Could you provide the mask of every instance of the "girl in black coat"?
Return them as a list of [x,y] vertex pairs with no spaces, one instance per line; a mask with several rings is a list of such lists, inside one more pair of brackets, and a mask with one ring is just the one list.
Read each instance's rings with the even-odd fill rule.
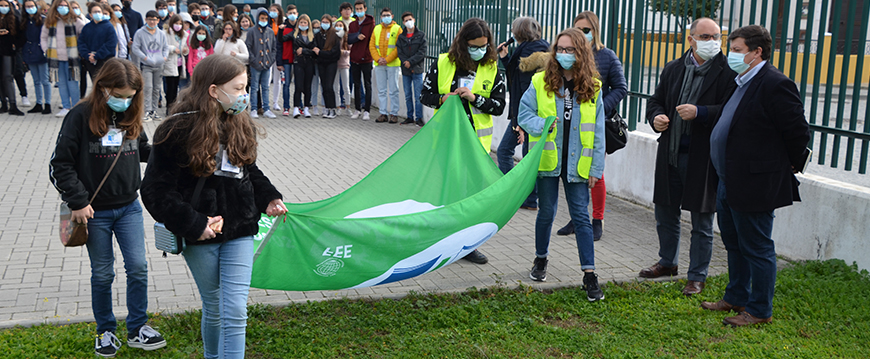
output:
[[0,98],[2,98],[2,107],[0,107],[0,113],[8,112],[13,115],[23,116],[25,114],[17,108],[16,101],[16,96],[13,80],[13,74],[15,54],[24,44],[24,37],[20,28],[19,19],[15,14],[9,1],[5,0],[0,0],[0,76],[2,76],[2,85],[0,85]]
[[295,52],[293,69],[294,71],[295,83],[294,104],[293,117],[297,119],[300,115],[304,115],[307,119],[311,117],[309,108],[311,105],[311,85],[315,67],[317,54],[313,50],[316,46],[314,39],[314,33],[311,27],[311,21],[308,15],[304,14],[298,17],[296,30],[294,32],[294,38],[293,47]]
[[337,116],[334,86],[327,86],[334,83],[335,78],[337,71],[338,61],[341,54],[340,49],[340,39],[335,32],[330,15],[324,15],[321,19],[321,31],[313,37],[316,46],[313,50],[317,56],[317,65],[320,78],[320,83],[322,84],[324,104],[326,109],[323,115],[326,118],[334,118]]

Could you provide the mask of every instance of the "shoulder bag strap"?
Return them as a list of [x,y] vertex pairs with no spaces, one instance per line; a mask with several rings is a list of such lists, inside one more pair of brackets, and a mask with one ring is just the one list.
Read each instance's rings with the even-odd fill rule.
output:
[[123,150],[124,146],[127,142],[127,139],[124,139],[116,155],[116,157],[112,163],[109,169],[101,181],[92,197],[89,202],[89,206],[93,202],[99,192],[114,168],[118,161]]
[[201,192],[207,177],[200,177],[195,188],[191,203],[191,206],[195,209],[198,203]]

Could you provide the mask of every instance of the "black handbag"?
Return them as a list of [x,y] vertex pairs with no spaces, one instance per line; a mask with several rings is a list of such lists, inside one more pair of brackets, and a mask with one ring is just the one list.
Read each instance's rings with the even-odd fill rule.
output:
[[606,119],[605,124],[606,153],[611,154],[625,147],[628,139],[627,137],[628,127],[624,119],[617,113],[612,118]]

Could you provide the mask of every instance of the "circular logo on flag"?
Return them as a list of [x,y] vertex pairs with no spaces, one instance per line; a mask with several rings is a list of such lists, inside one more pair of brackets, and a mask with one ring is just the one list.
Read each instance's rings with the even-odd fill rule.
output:
[[321,276],[326,277],[334,276],[337,272],[340,269],[345,265],[340,259],[330,258],[317,265],[313,272]]

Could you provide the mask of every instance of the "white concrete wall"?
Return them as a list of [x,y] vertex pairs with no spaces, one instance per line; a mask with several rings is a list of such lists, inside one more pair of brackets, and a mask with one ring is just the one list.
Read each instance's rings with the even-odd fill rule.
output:
[[[870,188],[853,185],[813,175],[798,175],[803,201],[775,211],[773,236],[778,254],[795,259],[818,259],[823,260],[835,258],[843,259],[848,263],[856,262],[861,269],[870,269]],[[635,131],[629,133],[629,141],[625,148],[607,157],[605,171],[608,193],[651,207],[654,181],[654,167],[658,136]]]

